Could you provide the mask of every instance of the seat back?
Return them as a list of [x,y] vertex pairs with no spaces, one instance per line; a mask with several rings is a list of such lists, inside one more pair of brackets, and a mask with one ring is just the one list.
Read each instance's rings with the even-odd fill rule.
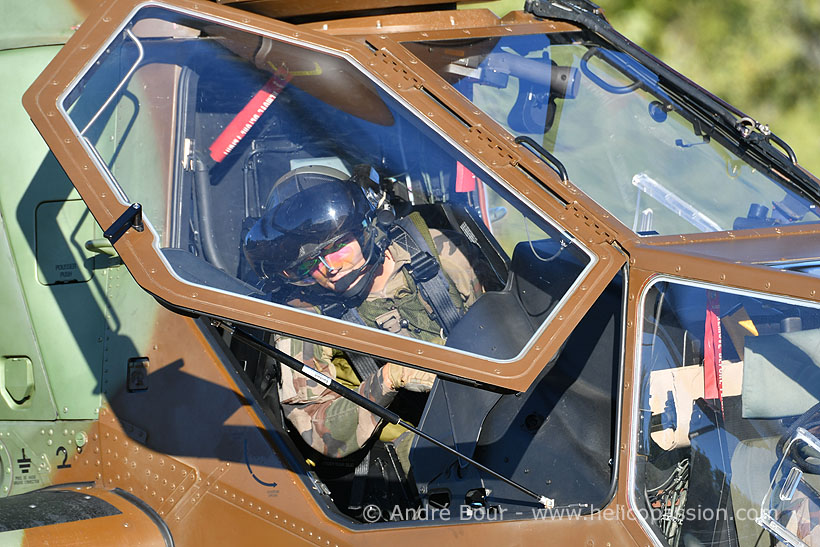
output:
[[512,259],[507,284],[503,290],[485,293],[468,311],[451,332],[447,342],[448,347],[466,350],[500,360],[511,359],[518,355],[542,324],[555,305],[569,289],[583,266],[569,253],[562,253],[563,247],[555,240],[521,241],[515,248]]

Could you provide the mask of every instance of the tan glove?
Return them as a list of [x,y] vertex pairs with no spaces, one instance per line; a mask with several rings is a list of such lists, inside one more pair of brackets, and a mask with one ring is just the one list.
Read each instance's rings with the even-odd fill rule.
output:
[[389,379],[391,389],[397,389],[401,388],[416,392],[429,392],[436,377],[433,373],[423,371],[391,363],[387,363],[384,367],[387,379]]

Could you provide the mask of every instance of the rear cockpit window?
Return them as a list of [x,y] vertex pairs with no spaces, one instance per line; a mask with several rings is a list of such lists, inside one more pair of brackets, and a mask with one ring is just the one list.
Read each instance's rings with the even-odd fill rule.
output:
[[462,40],[429,40],[402,44],[514,136],[530,138],[553,154],[566,168],[570,181],[640,236],[665,235],[759,228],[819,221],[820,208],[816,201],[783,184],[780,175],[752,162],[748,153],[721,135],[704,116],[687,107],[689,99],[669,90],[659,76],[625,53],[620,52],[591,33],[577,32],[491,37]]
[[[189,283],[333,318],[499,360],[513,359],[521,353],[592,266],[594,259],[574,238],[541,215],[346,58],[155,7],[141,8],[65,95],[62,107],[123,203],[140,203],[164,260],[176,276]],[[500,313],[511,321],[497,322]]]

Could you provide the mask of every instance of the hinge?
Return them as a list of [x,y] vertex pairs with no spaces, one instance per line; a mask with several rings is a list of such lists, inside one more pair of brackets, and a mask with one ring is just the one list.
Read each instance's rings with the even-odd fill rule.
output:
[[144,228],[142,217],[142,206],[138,203],[132,203],[104,233],[104,237],[110,241],[112,245],[116,243],[128,229],[132,228],[138,232],[142,232]]
[[380,74],[390,81],[395,83],[396,87],[400,89],[413,88],[421,88],[422,84],[422,80],[402,62],[385,49],[376,49],[374,52],[375,59],[369,63],[371,69]]
[[467,129],[467,135],[463,138],[463,143],[476,153],[486,162],[493,166],[506,165],[516,166],[520,159],[504,141],[498,138],[493,134],[483,129],[479,126],[474,126]]
[[567,212],[573,215],[579,223],[581,223],[590,229],[598,236],[598,240],[588,240],[589,243],[604,243],[612,244],[615,240],[614,235],[609,232],[605,225],[583,208],[580,205],[576,200],[565,205]]

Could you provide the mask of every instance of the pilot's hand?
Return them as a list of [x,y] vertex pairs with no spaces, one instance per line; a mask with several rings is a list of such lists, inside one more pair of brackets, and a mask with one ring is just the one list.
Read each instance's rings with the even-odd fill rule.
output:
[[401,388],[416,392],[429,392],[435,379],[435,374],[407,367],[388,362],[383,368],[382,373],[389,380],[391,388],[396,389]]

